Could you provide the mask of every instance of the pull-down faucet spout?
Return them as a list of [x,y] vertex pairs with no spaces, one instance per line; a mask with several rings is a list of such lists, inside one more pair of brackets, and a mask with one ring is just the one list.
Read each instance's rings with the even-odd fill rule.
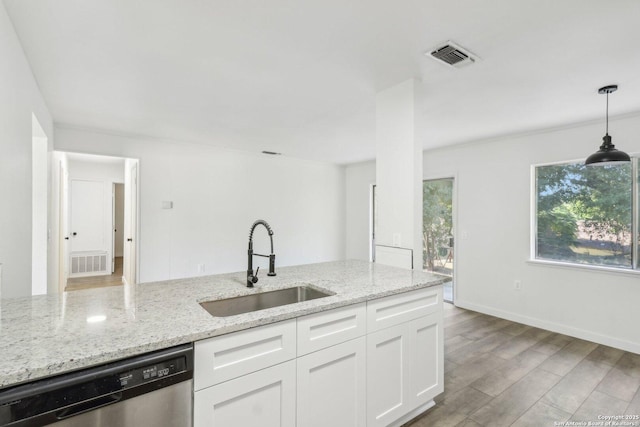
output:
[[[249,234],[248,253],[247,283],[247,287],[253,287],[253,285],[259,281],[257,276],[259,268],[259,266],[254,275],[253,268],[253,256],[259,256],[269,258],[269,269],[268,276],[276,276],[275,269],[275,256],[273,248],[273,232],[269,224],[263,220],[258,220],[253,223]],[[255,228],[259,225],[263,225],[267,230],[269,235],[271,251],[270,255],[254,254],[253,249],[253,235]]]

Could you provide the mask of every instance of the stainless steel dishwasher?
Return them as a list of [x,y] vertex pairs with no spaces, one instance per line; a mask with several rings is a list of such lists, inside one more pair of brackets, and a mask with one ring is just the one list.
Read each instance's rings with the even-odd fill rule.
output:
[[0,391],[0,426],[31,427],[50,425],[57,427],[123,427],[127,426],[146,427],[188,427],[192,425],[193,345],[183,345],[83,370],[61,375],[6,389]]

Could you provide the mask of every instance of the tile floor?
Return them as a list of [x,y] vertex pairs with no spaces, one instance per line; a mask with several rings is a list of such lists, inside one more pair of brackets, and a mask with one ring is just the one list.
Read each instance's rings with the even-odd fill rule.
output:
[[[413,427],[482,426],[489,427],[512,426],[533,426],[537,427],[571,425],[565,421],[583,422],[587,425],[598,425],[599,416],[640,415],[640,355],[462,309],[445,303],[445,392],[436,399],[437,405],[407,425]],[[619,419],[617,426],[640,426],[640,419]]]

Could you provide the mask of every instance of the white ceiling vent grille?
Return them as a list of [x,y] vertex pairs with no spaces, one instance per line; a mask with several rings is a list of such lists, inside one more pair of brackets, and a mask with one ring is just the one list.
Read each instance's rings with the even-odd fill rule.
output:
[[430,52],[427,55],[450,66],[458,68],[474,63],[479,59],[478,57],[466,49],[450,41],[449,41],[444,44],[434,49]]

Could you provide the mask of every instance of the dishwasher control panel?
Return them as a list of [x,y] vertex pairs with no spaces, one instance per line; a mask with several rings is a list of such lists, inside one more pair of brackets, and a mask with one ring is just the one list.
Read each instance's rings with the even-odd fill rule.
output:
[[119,374],[119,379],[121,387],[126,388],[133,387],[152,381],[158,380],[174,374],[186,371],[186,357],[178,357],[174,359],[138,368],[125,372]]

